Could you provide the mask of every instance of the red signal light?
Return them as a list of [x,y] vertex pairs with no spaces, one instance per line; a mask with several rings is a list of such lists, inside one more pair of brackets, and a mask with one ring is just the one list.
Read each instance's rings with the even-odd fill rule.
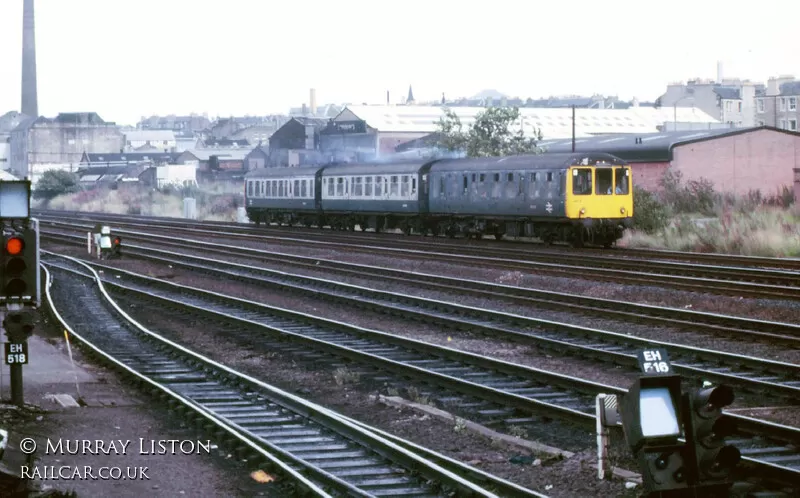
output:
[[114,245],[120,245],[121,241],[122,240],[118,237],[116,237],[113,242]]
[[20,238],[16,237],[12,237],[7,240],[5,246],[6,252],[11,255],[19,255],[23,251],[24,247],[24,241]]

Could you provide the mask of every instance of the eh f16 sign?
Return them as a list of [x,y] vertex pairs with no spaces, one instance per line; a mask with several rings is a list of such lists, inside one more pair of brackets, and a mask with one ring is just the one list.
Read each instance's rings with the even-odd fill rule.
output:
[[666,350],[663,349],[641,350],[637,355],[640,368],[644,375],[670,375],[672,372],[669,356]]

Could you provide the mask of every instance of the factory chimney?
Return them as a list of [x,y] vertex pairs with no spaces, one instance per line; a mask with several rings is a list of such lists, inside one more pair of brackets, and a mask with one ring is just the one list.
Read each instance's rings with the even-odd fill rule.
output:
[[386,105],[389,106],[390,104],[390,94],[389,90],[387,90],[386,95]]
[[23,34],[22,57],[22,75],[21,98],[21,113],[30,117],[38,117],[37,77],[36,70],[35,37],[34,14],[34,0],[24,0],[23,13]]
[[721,84],[723,81],[723,76],[724,78],[723,71],[723,62],[718,60],[717,65],[717,83]]
[[316,95],[316,91],[313,87],[310,90],[310,101],[309,105],[310,109],[310,114],[315,117],[317,110]]

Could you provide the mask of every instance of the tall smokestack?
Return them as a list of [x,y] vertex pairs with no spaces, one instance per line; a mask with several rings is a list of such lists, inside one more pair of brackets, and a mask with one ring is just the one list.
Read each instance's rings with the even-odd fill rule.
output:
[[724,75],[723,74],[723,62],[718,60],[717,65],[717,83],[722,83]]
[[310,90],[310,112],[312,116],[316,115],[317,108],[316,97],[316,91],[313,87]]
[[23,15],[23,32],[22,77],[21,113],[31,117],[38,117],[37,77],[36,70],[35,36],[34,17],[34,0],[24,0]]
[[387,89],[386,96],[386,105],[389,106],[390,104],[390,93]]

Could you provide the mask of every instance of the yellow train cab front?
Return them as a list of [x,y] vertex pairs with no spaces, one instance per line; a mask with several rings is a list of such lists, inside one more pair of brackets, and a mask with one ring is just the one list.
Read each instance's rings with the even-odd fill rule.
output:
[[569,168],[567,180],[567,191],[566,214],[569,219],[621,219],[633,217],[633,199],[630,167],[612,165],[608,165],[596,165],[576,166]]

